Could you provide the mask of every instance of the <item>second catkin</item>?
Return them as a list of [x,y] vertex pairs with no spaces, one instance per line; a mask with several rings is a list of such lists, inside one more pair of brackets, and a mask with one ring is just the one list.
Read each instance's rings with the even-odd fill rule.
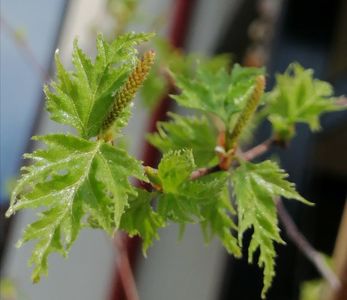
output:
[[116,94],[115,99],[111,107],[102,124],[102,136],[106,137],[108,135],[107,132],[111,127],[116,119],[118,118],[121,113],[129,104],[135,96],[137,91],[141,86],[146,78],[154,62],[155,55],[154,51],[150,50],[150,51],[145,52],[141,60],[137,64],[133,71],[129,75],[127,80],[124,84]]

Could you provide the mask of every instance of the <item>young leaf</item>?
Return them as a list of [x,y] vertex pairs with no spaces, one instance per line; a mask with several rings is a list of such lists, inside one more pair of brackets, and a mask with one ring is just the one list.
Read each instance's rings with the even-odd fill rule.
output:
[[211,123],[203,115],[201,118],[180,116],[176,114],[171,113],[172,122],[159,122],[157,126],[158,128],[158,132],[153,134],[148,135],[148,140],[163,153],[165,153],[171,150],[191,149],[196,160],[197,167],[207,166],[215,156],[216,138],[216,133]]
[[101,141],[93,142],[69,135],[54,134],[35,138],[48,146],[46,150],[41,149],[25,156],[35,161],[31,166],[23,168],[23,174],[13,191],[11,197],[11,205],[7,213],[7,217],[20,209],[29,208],[48,207],[45,211],[39,214],[38,220],[27,227],[24,232],[20,245],[30,240],[38,240],[30,260],[35,266],[33,273],[33,282],[40,281],[40,275],[47,273],[47,258],[51,252],[56,251],[65,255],[76,238],[83,224],[83,215],[89,216],[98,222],[99,226],[109,233],[118,228],[121,217],[127,204],[128,195],[136,195],[136,191],[128,181],[128,177],[133,176],[146,181],[141,164],[122,150],[113,147]]
[[276,84],[273,90],[267,94],[267,106],[265,109],[268,118],[272,124],[274,132],[282,139],[287,140],[291,139],[295,134],[295,124],[299,122],[308,124],[312,130],[320,129],[319,118],[322,113],[342,109],[336,105],[333,96],[333,88],[329,83],[319,80],[313,78],[313,69],[305,69],[300,65],[296,63],[289,66],[285,73],[276,76]]
[[220,117],[225,123],[229,130],[235,115],[241,111],[246,101],[254,89],[255,78],[264,73],[263,69],[251,68],[244,68],[236,64],[233,68],[230,75],[225,68],[220,68],[219,70],[211,69],[207,67],[198,69],[198,70],[193,78],[184,76],[177,74],[174,75],[177,85],[182,91],[181,95],[172,96],[179,104],[186,107],[200,110],[207,113],[212,113]]
[[88,139],[98,134],[105,116],[113,102],[115,93],[120,89],[137,59],[137,52],[134,46],[149,39],[153,35],[142,33],[138,34],[131,33],[117,37],[115,41],[109,44],[103,39],[102,35],[98,35],[97,40],[97,48],[98,52],[94,64],[88,57],[78,46],[76,40],[74,44],[73,57],[73,64],[75,69],[72,73],[65,70],[57,53],[55,57],[57,69],[57,81],[51,83],[52,90],[47,85],[44,89],[47,100],[47,109],[51,113],[51,117],[54,121],[75,127],[81,136]]
[[195,164],[191,150],[183,150],[179,151],[170,151],[164,155],[158,167],[158,176],[161,183],[162,191],[158,200],[158,212],[165,219],[169,219],[182,224],[198,221],[202,219],[201,211],[202,207],[208,203],[213,202],[215,198],[210,196],[213,195],[218,198],[218,194],[222,191],[225,184],[225,178],[221,177],[208,177],[197,180],[190,180],[190,175],[195,168]]
[[183,150],[181,151],[169,152],[164,155],[158,167],[158,176],[162,187],[163,193],[158,201],[158,211],[165,219],[169,218],[176,221],[185,222],[191,221],[191,216],[198,213],[199,209],[195,199],[189,199],[186,195],[183,190],[185,188],[191,172],[195,169],[195,165],[192,152],[188,150]]
[[124,230],[131,236],[139,235],[142,238],[143,242],[142,246],[144,255],[146,255],[146,251],[153,243],[154,239],[159,239],[158,229],[165,226],[165,223],[163,219],[158,213],[154,211],[151,205],[152,195],[148,192],[144,190],[137,189],[137,196],[130,195],[128,203],[129,204],[124,213],[121,220],[120,228]]
[[280,169],[276,163],[269,161],[262,162],[264,163],[254,164],[245,161],[232,173],[232,181],[236,200],[238,208],[239,242],[241,245],[243,233],[249,228],[253,228],[253,235],[248,250],[248,258],[251,263],[255,252],[259,247],[260,253],[258,261],[258,265],[263,268],[264,278],[264,286],[262,292],[262,298],[265,298],[266,293],[271,285],[275,272],[275,258],[276,254],[274,246],[274,242],[283,243],[279,233],[278,222],[274,198],[280,196],[290,199],[294,199],[308,204],[310,203],[297,193],[294,185],[286,180],[287,175],[284,171]]

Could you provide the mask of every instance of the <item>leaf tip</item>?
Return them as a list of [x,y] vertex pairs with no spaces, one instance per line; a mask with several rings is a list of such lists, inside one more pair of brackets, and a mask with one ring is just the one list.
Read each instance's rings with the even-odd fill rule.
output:
[[34,273],[33,273],[31,278],[33,283],[34,284],[35,284],[39,283],[41,278],[39,274],[36,272]]
[[315,206],[316,204],[315,203],[308,200],[303,197],[300,197],[300,199],[297,199],[304,204],[308,205],[309,206]]
[[148,245],[144,245],[142,248],[142,253],[144,258],[147,258],[147,255]]

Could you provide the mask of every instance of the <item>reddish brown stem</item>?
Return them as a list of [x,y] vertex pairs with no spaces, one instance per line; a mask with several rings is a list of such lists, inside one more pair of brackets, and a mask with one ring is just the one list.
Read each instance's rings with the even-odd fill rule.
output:
[[342,96],[340,97],[336,100],[336,104],[343,107],[347,107],[347,97]]
[[195,180],[203,176],[205,176],[212,173],[217,172],[222,170],[219,165],[215,165],[215,166],[208,168],[201,168],[196,170],[192,172],[190,176],[190,180]]
[[269,138],[260,144],[243,153],[243,158],[248,161],[250,161],[263,154],[267,152],[273,144],[274,142],[275,141],[271,138]]
[[[262,154],[266,153],[270,148],[273,145],[274,141],[271,137],[260,144],[241,154],[243,159],[249,161],[254,159]],[[206,167],[197,169],[191,173],[190,178],[191,180],[195,180],[203,176],[216,172],[223,170],[225,170],[219,166],[221,165],[217,165],[207,168]]]
[[125,244],[125,237],[123,233],[119,232],[115,238],[115,243],[117,250],[117,266],[119,273],[120,278],[127,300],[139,300],[139,298],[133,273],[131,268],[127,251]]

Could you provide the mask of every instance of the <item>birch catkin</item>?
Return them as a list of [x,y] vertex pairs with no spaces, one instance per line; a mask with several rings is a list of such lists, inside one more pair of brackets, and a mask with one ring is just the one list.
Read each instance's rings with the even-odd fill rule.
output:
[[103,122],[102,127],[102,132],[106,132],[112,125],[117,118],[124,109],[132,100],[135,96],[136,93],[143,83],[147,76],[153,63],[154,63],[155,53],[154,51],[149,51],[144,54],[142,59],[138,63],[135,68],[131,73],[125,83],[117,93],[114,101],[110,110],[106,116]]
[[256,110],[265,88],[265,78],[262,74],[256,78],[255,86],[253,91],[248,101],[247,102],[245,107],[241,113],[231,134],[228,145],[228,150],[234,148],[244,128],[251,118]]

